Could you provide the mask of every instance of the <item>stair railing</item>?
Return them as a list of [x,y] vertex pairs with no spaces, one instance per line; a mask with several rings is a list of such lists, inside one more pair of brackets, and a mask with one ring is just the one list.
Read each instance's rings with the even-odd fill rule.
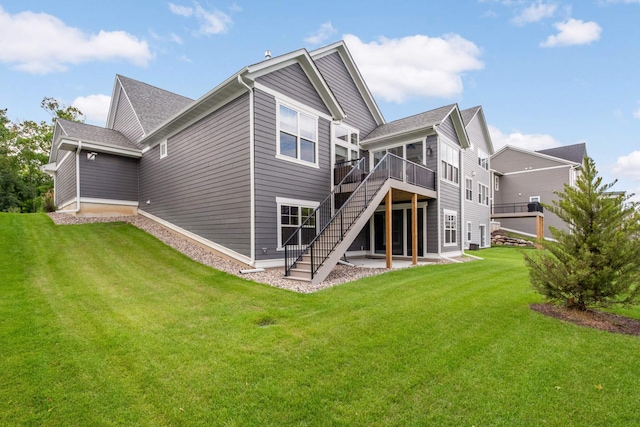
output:
[[[365,178],[363,158],[343,179],[329,195],[304,221],[301,225],[284,244],[285,252],[285,276],[289,275],[291,269],[304,254],[309,253],[311,262],[311,279],[367,207],[387,180],[392,178],[412,184],[435,190],[435,173],[429,169],[406,160],[388,152]],[[341,193],[344,185],[350,185],[351,195],[332,215],[335,194]],[[351,174],[359,174],[360,179],[354,180],[355,176]],[[359,182],[356,188],[352,182]]]

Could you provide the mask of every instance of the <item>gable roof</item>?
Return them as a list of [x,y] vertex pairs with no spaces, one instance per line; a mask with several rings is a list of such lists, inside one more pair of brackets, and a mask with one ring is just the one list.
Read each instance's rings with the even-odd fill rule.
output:
[[506,145],[501,147],[498,151],[491,155],[491,159],[492,159],[508,150],[527,155],[542,158],[556,162],[562,164],[575,166],[579,166],[583,163],[579,162],[575,162],[558,157],[552,156],[538,151],[534,151],[519,147],[510,145]]
[[494,149],[491,137],[489,132],[488,127],[482,106],[476,106],[461,111],[461,115],[466,129],[472,121],[476,118],[480,121],[482,131],[486,141],[488,150],[490,155],[494,153]]
[[331,54],[337,52],[345,65],[361,96],[365,102],[377,125],[382,125],[386,122],[379,108],[350,53],[344,41],[341,40],[332,44],[311,51],[310,54],[313,59],[318,59]]
[[457,104],[451,104],[446,106],[397,120],[379,126],[362,140],[361,142],[365,147],[374,143],[398,137],[408,137],[414,134],[419,134],[429,130],[434,129],[444,121],[450,115],[460,139],[461,146],[465,148],[469,146],[468,136],[465,130],[460,111]]
[[[154,86],[120,75],[116,75],[116,84],[119,83],[133,109],[145,135],[147,135],[176,113],[194,102],[194,100]],[[115,119],[115,105],[117,105],[117,100],[113,100],[111,106],[107,123],[108,128],[112,126]],[[116,96],[120,96],[119,92]]]
[[58,149],[69,150],[74,150],[80,145],[84,148],[96,151],[104,152],[134,157],[139,157],[141,152],[134,143],[119,132],[114,130],[78,122],[57,118],[54,132],[55,136],[54,140],[52,144],[51,157]]
[[536,152],[547,155],[562,159],[567,160],[571,162],[582,164],[584,159],[587,155],[585,142],[576,144],[565,146],[542,150],[537,150]]

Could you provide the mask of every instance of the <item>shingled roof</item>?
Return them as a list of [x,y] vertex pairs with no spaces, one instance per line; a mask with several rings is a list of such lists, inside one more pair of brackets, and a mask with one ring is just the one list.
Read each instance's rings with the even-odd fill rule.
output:
[[477,107],[473,107],[463,110],[461,110],[461,115],[465,126],[467,126],[469,123],[481,108],[481,106],[475,106]]
[[575,163],[582,164],[583,160],[586,155],[586,144],[584,143],[577,144],[565,146],[542,150],[538,150],[535,152],[539,153],[570,161]]
[[143,130],[147,135],[158,127],[171,117],[188,106],[192,104],[194,100],[118,74],[117,76],[142,126]]
[[89,142],[104,145],[102,144],[128,149],[138,149],[136,145],[119,132],[117,131],[96,126],[62,119],[56,119],[66,137],[82,141],[83,142]]
[[379,126],[365,137],[362,142],[390,135],[431,127],[440,124],[447,116],[455,106],[457,104],[451,104],[439,108],[401,119],[390,122]]

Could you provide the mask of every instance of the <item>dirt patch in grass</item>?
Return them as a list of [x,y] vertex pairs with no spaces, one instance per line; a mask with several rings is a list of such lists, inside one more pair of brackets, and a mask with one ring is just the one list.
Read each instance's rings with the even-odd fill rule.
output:
[[596,329],[608,331],[609,332],[640,336],[640,321],[622,316],[614,314],[592,310],[582,311],[552,304],[547,303],[545,304],[531,304],[530,308],[542,314],[579,325]]

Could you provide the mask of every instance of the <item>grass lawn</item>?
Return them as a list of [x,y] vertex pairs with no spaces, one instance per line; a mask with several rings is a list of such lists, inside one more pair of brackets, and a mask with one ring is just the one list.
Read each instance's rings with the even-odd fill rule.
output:
[[[542,316],[527,307],[542,300],[531,290],[521,253],[515,248],[494,248],[477,252],[485,261],[411,268],[346,284],[306,296],[250,282],[198,264],[132,226],[118,223],[56,226],[44,214],[0,214],[0,425],[424,425],[485,426],[494,425],[621,426],[638,425],[640,410],[640,338],[587,329]],[[624,313],[640,319],[640,310],[632,309]]]

